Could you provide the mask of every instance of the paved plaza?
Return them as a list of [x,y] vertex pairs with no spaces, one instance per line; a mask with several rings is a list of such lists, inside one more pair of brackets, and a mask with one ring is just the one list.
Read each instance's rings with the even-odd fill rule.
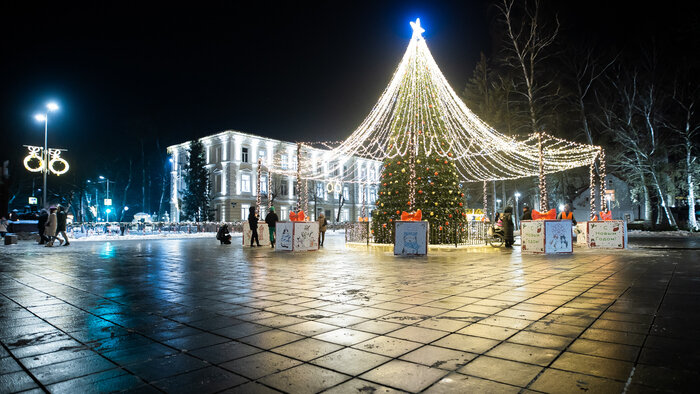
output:
[[342,236],[329,235],[326,249],[305,253],[284,253],[265,248],[242,248],[238,237],[232,245],[220,245],[213,239],[158,240],[75,243],[69,247],[46,248],[27,243],[0,248],[0,392],[175,392],[203,394],[210,392],[253,393],[386,393],[399,392],[458,393],[505,392],[601,393],[675,391],[694,392],[700,379],[700,261],[695,240],[632,239],[630,250],[618,251],[576,249],[572,256],[521,255],[520,250],[482,248],[437,251],[424,258],[399,258],[381,251],[344,247]]

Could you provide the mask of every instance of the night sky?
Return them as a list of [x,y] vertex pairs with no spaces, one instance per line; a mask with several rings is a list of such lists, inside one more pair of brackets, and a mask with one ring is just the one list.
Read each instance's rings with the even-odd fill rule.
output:
[[[43,145],[43,127],[32,118],[49,100],[56,100],[62,108],[49,119],[49,146],[70,149],[66,156],[75,165],[89,166],[96,161],[119,159],[141,139],[159,140],[163,147],[227,129],[233,129],[291,141],[325,141],[346,138],[367,114],[387,84],[411,37],[410,20],[420,17],[431,52],[454,89],[461,92],[481,51],[489,54],[493,47],[490,31],[494,14],[489,1],[364,2],[346,1],[315,4],[298,2],[258,2],[258,8],[245,8],[232,2],[194,3],[180,9],[167,2],[161,6],[122,3],[81,5],[70,2],[3,6],[1,79],[2,93],[0,159],[11,159],[16,172],[24,155],[23,144]],[[549,9],[559,13],[567,40],[595,42],[600,46],[621,49],[636,47],[652,36],[661,37],[667,45],[678,45],[679,54],[697,50],[697,8],[641,9],[638,2],[588,2],[547,2]]]

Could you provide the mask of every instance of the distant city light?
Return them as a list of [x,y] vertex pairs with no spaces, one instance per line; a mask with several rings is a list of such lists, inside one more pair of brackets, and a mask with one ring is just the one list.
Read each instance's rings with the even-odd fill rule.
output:
[[125,211],[128,211],[129,209],[128,205],[127,207],[126,205],[124,208]]
[[559,210],[562,211],[564,211],[565,207],[565,206],[564,204],[560,204],[559,206]]
[[34,116],[36,120],[41,122],[46,121],[46,115],[42,114],[37,114]]
[[103,175],[102,177],[100,174],[99,178],[100,180],[104,180],[105,179]]
[[109,214],[110,212],[111,214],[111,208],[110,210],[109,208],[104,211]]
[[55,111],[59,109],[59,107],[55,102],[51,102],[47,104],[47,108],[51,111]]

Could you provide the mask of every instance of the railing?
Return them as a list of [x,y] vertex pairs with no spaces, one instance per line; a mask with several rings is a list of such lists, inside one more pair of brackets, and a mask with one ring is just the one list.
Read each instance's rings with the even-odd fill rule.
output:
[[[76,223],[67,226],[67,233],[73,238],[80,238],[93,236],[112,235],[116,236],[123,235],[156,235],[183,234],[206,233],[216,233],[222,223],[205,222],[201,223],[168,223],[160,222],[148,223],[114,222],[89,222],[87,223]],[[228,224],[231,232],[242,232],[243,226],[242,222],[233,222]]]
[[[429,244],[442,244],[458,246],[463,245],[486,245],[487,233],[490,224],[478,221],[470,221],[462,225],[432,226],[429,229]],[[346,242],[354,242],[367,243],[381,241],[378,243],[393,243],[394,237],[394,225],[389,225],[374,230],[369,222],[354,222],[346,224],[345,238]]]

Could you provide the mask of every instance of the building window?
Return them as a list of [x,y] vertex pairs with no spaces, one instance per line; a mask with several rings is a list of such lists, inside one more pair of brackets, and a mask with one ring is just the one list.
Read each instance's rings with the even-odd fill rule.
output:
[[251,176],[248,174],[242,174],[241,179],[241,191],[246,193],[250,193],[251,191]]
[[267,176],[261,176],[260,179],[260,193],[263,194],[267,194]]
[[324,194],[325,188],[323,183],[316,183],[316,197],[321,198],[325,197],[324,196]]
[[215,152],[214,163],[217,163],[221,161],[222,159],[222,149],[219,145],[217,148],[216,146]]
[[250,207],[250,205],[246,204],[242,204],[241,207],[241,220],[243,220],[247,219]]
[[280,220],[283,221],[288,220],[289,211],[289,207],[287,206],[283,206],[282,205],[280,214],[281,212]]
[[349,193],[349,189],[346,185],[344,188],[343,186],[343,195],[344,199],[349,200],[350,195]]
[[345,208],[341,210],[341,216],[340,221],[342,222],[346,222],[350,220],[349,217],[349,209]]
[[349,175],[349,170],[348,166],[343,166],[343,175],[345,176],[349,176],[350,174]]
[[281,168],[284,169],[288,169],[288,156],[286,155],[282,155],[281,158]]
[[249,159],[248,155],[249,149],[246,147],[242,147],[241,156],[241,162],[246,163],[248,163]]
[[280,196],[284,197],[288,196],[288,185],[285,179],[280,184]]
[[262,149],[261,149],[259,150],[258,151],[258,159],[260,159],[262,163],[265,163],[266,161],[266,151]]
[[222,186],[221,178],[221,174],[216,174],[215,177],[215,181],[214,190],[220,191],[222,193],[224,192]]

